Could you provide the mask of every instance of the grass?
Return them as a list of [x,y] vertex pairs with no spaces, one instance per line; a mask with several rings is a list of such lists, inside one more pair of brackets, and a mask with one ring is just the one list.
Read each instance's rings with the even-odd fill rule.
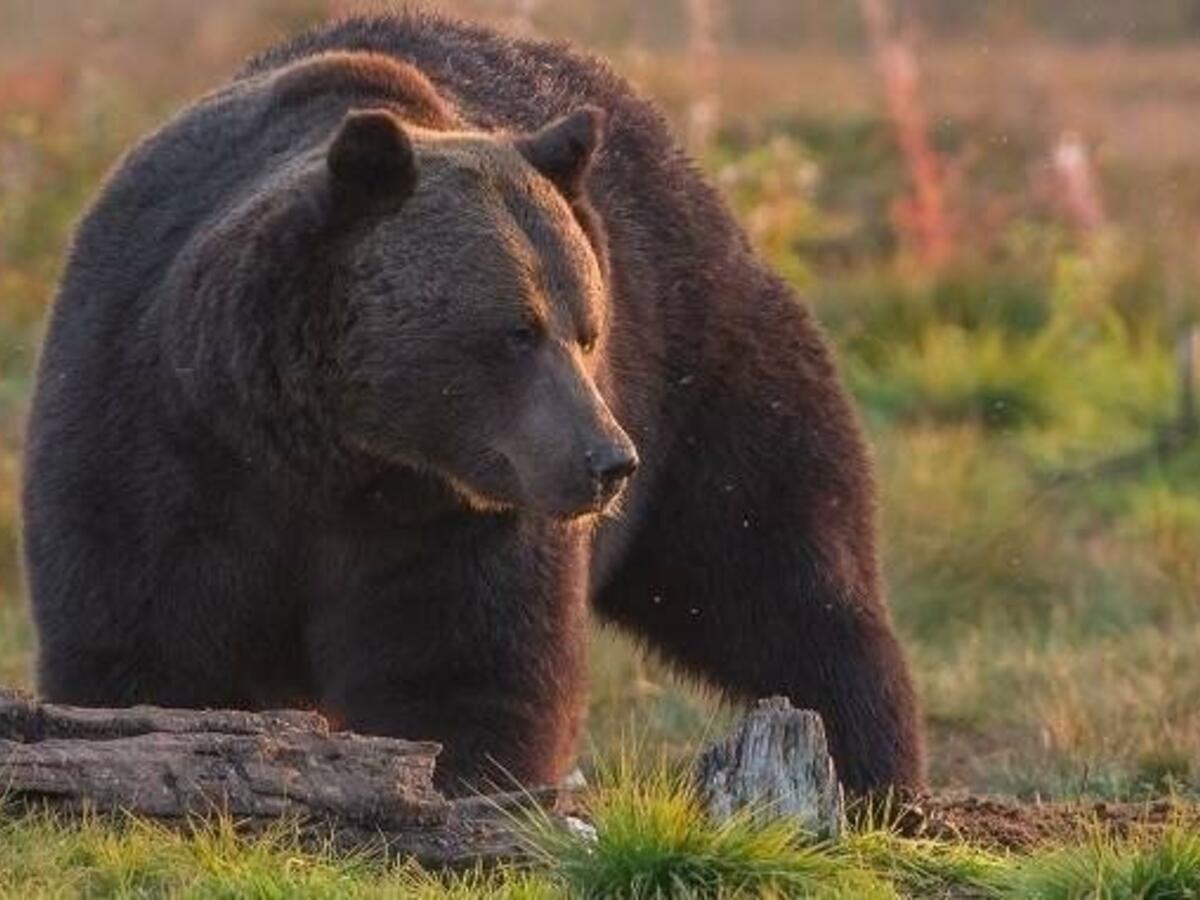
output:
[[698,795],[683,770],[660,765],[647,771],[634,757],[625,753],[601,772],[587,812],[598,833],[594,842],[544,826],[534,836],[542,863],[559,873],[564,883],[578,896],[649,898],[672,896],[869,896],[878,889],[873,879],[844,865],[819,845],[813,845],[796,825],[782,820],[759,825],[749,813],[716,826],[705,819]]
[[999,883],[999,896],[1024,900],[1080,900],[1085,897],[1101,900],[1189,900],[1200,896],[1200,833],[1175,828],[1151,840],[1142,834],[1122,843],[1100,834],[1083,845],[1047,850],[1017,862]]
[[846,836],[836,850],[839,856],[856,869],[869,872],[879,881],[893,889],[896,894],[907,897],[966,896],[990,895],[1006,876],[1005,857],[966,843],[905,838],[884,827],[860,827]]
[[251,838],[239,834],[229,821],[198,824],[192,830],[174,831],[132,819],[116,825],[91,819],[72,825],[45,813],[0,821],[0,896],[16,898],[85,897],[120,897],[265,898],[480,897],[533,898],[553,896],[544,879],[518,872],[474,873],[439,879],[413,865],[388,865],[372,854],[349,855],[303,844],[296,829],[284,823],[267,834]]
[[441,875],[371,852],[348,854],[305,843],[296,828],[283,822],[264,835],[243,835],[228,821],[195,822],[190,828],[168,830],[133,818],[113,824],[88,817],[72,823],[45,812],[0,816],[0,897],[274,897],[559,898],[730,898],[734,897],[883,898],[925,897],[1126,900],[1183,900],[1200,896],[1200,833],[1172,826],[1154,831],[1142,829],[1120,839],[1098,829],[1078,842],[1037,848],[1025,853],[1003,853],[960,842],[907,838],[869,818],[856,823],[839,841],[814,842],[790,823],[760,821],[750,814],[718,826],[706,820],[688,783],[669,765],[649,766],[626,755],[608,769],[589,794],[588,813],[597,830],[594,839],[556,829],[537,815],[523,823],[535,865]]

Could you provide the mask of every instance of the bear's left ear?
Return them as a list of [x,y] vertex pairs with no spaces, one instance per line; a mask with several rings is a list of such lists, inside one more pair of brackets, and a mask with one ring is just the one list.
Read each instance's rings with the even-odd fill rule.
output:
[[412,144],[399,119],[385,108],[349,111],[340,125],[327,152],[327,166],[338,199],[356,209],[383,209],[397,207],[413,193],[417,179],[417,166]]
[[555,184],[566,197],[575,198],[580,194],[584,177],[601,142],[606,121],[606,113],[598,107],[586,106],[552,122],[533,134],[522,137],[516,141],[516,148],[538,172]]

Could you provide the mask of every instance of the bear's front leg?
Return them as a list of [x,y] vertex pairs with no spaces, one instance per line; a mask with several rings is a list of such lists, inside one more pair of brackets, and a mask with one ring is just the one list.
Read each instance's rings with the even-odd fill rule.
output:
[[[258,708],[285,705],[306,694],[303,661],[294,649],[301,642],[289,607],[278,599],[291,597],[290,586],[278,577],[269,548],[251,534],[221,527],[201,528],[202,511],[186,505],[177,493],[171,497],[178,527],[164,514],[145,516],[143,545],[135,551],[112,522],[137,520],[133,512],[113,504],[97,509],[73,497],[57,499],[55,507],[38,511],[48,518],[28,541],[29,569],[35,592],[33,609],[39,629],[38,687],[44,700],[83,706],[125,706],[140,704],[187,708]],[[171,496],[169,489],[158,483],[158,495]]]
[[496,786],[507,789],[558,782],[570,765],[584,706],[586,604],[584,586],[587,565],[578,539],[553,526],[523,522],[513,517],[479,517],[431,541],[415,558],[383,559],[359,546],[359,559],[342,574],[346,582],[342,596],[324,598],[310,622],[308,642],[319,707],[338,727],[363,733],[440,742],[443,746],[436,771],[437,786],[451,795]]

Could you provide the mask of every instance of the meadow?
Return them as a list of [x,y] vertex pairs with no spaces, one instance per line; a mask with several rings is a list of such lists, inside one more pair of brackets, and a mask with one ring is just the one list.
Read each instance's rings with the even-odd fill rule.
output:
[[[803,293],[827,328],[871,436],[881,480],[884,565],[895,616],[916,671],[929,733],[933,787],[1038,799],[1137,800],[1162,796],[1200,798],[1200,447],[1182,414],[1176,343],[1200,312],[1196,243],[1200,221],[1200,130],[1192,110],[1200,88],[1200,43],[1073,42],[1008,28],[924,43],[921,56],[932,140],[945,165],[956,252],[940,266],[923,265],[902,227],[906,172],[862,46],[755,47],[743,40],[722,51],[714,97],[722,116],[710,142],[694,149],[768,259]],[[837,848],[798,849],[793,835],[745,828],[723,835],[703,826],[676,784],[604,778],[596,793],[602,845],[581,863],[580,848],[549,843],[553,875],[481,875],[448,886],[416,871],[297,849],[286,832],[249,842],[217,828],[189,841],[139,825],[66,829],[45,819],[0,821],[0,891],[14,895],[372,895],[655,896],[657,882],[628,868],[636,858],[667,873],[700,873],[674,887],[715,895],[717,862],[766,874],[727,893],[841,896],[1200,896],[1200,843],[1184,829],[1118,844],[1105,836],[1016,858],[978,848],[904,840],[868,824]],[[42,322],[75,218],[120,152],[179,103],[227,77],[243,55],[324,15],[324,3],[271,0],[201,4],[62,0],[53,8],[0,0],[0,685],[30,687],[34,645],[19,574],[18,486],[22,423]],[[618,636],[597,630],[584,770],[593,776],[636,744],[650,760],[684,761],[734,714],[699,687],[681,683]],[[602,50],[684,126],[694,89],[684,48],[631,44],[603,17],[587,23],[549,2],[541,26]],[[1103,223],[1085,230],[1071,224],[1049,187],[1051,148],[1068,129],[1083,135],[1104,203]],[[502,3],[444,4],[495,19]]]

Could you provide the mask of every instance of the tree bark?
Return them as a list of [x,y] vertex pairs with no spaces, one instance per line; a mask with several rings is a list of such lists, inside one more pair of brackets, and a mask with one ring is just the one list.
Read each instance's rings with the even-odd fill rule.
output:
[[721,822],[736,814],[750,814],[764,819],[791,818],[797,820],[805,830],[819,838],[835,838],[840,835],[844,816],[842,790],[828,751],[822,720],[817,712],[793,709],[785,698],[763,699],[728,738],[709,747],[698,759],[695,777],[709,816]]
[[391,852],[435,867],[469,865],[523,857],[526,848],[513,825],[512,809],[532,801],[559,802],[556,792],[504,795],[458,801],[447,800],[432,786],[438,744],[331,732],[322,716],[305,712],[190,711],[140,707],[125,709],[86,709],[38,703],[20,695],[0,693],[0,799],[22,807],[46,806],[65,812],[127,813],[179,824],[220,813],[253,830],[292,817],[308,835],[331,836],[345,848],[379,842]]

